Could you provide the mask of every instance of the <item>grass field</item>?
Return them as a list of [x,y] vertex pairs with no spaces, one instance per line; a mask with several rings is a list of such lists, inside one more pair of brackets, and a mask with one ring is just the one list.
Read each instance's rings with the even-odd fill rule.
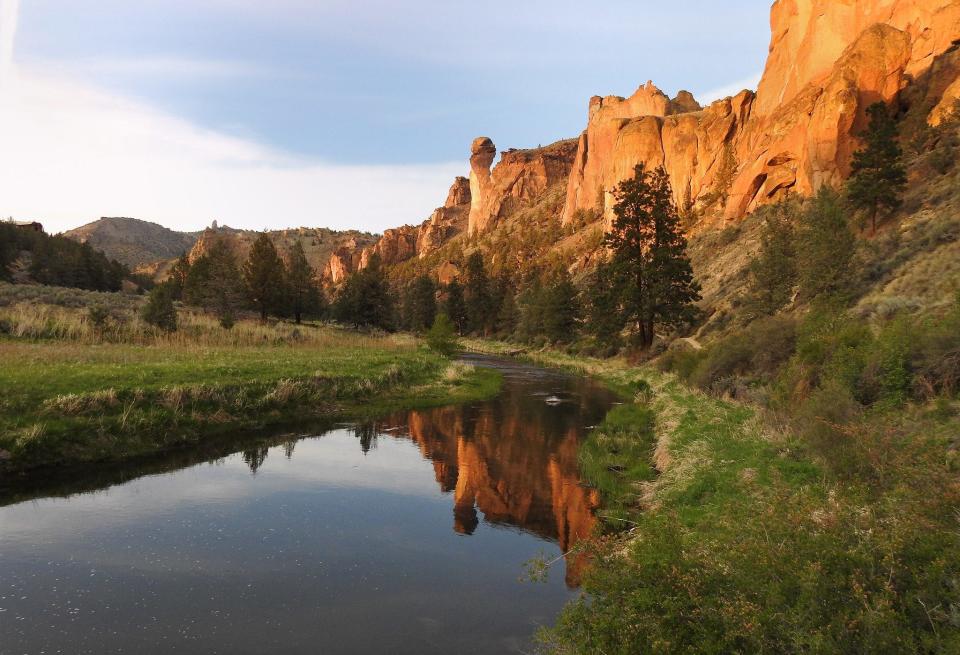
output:
[[328,416],[345,417],[367,416],[397,408],[449,403],[490,395],[498,388],[499,378],[491,372],[455,364],[427,350],[408,336],[366,335],[327,326],[299,326],[241,321],[229,331],[204,315],[181,312],[181,329],[171,334],[153,330],[124,308],[111,307],[107,318],[94,320],[85,308],[17,303],[0,307],[0,390],[0,460],[7,471],[67,463],[116,460],[192,444],[213,436]]

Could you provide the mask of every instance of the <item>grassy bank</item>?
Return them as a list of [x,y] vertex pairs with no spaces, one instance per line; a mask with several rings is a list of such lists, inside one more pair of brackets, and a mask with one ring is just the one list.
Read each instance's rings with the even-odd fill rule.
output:
[[195,444],[217,436],[326,417],[366,417],[401,407],[443,404],[492,395],[500,384],[496,373],[455,364],[422,348],[410,337],[359,334],[325,326],[264,325],[244,320],[228,331],[204,315],[181,312],[181,329],[170,334],[154,330],[122,307],[92,316],[88,308],[16,303],[0,308],[0,362],[0,389],[0,459],[7,473],[41,466],[118,460]]
[[[543,650],[552,653],[833,653],[862,652],[951,653],[960,650],[960,534],[958,482],[950,451],[958,432],[955,417],[928,405],[906,405],[894,413],[882,413],[848,429],[846,448],[856,451],[857,472],[839,474],[833,451],[824,451],[759,407],[725,400],[688,387],[673,375],[647,366],[635,367],[620,359],[598,360],[543,350],[525,355],[530,361],[598,377],[632,401],[614,410],[583,446],[580,462],[586,479],[603,493],[606,532],[591,545],[594,564],[584,582],[585,595],[567,607],[556,626],[543,635]],[[511,347],[483,344],[483,349]]]

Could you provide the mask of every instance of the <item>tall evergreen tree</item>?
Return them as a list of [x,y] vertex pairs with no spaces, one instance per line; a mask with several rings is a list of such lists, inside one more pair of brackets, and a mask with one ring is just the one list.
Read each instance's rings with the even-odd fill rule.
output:
[[216,314],[223,326],[228,327],[233,325],[237,312],[243,306],[244,290],[234,254],[226,240],[220,239],[214,242],[207,253],[197,259],[191,266],[184,284],[183,300],[188,304],[201,307]]
[[260,234],[252,246],[248,259],[243,267],[243,277],[249,299],[255,308],[259,311],[261,320],[266,320],[269,313],[278,313],[282,306],[285,293],[284,265],[269,235],[264,232]]
[[586,293],[587,303],[586,328],[594,336],[598,343],[609,348],[615,348],[618,344],[625,324],[625,320],[619,305],[621,285],[619,285],[613,268],[608,261],[602,261],[597,266],[588,284]]
[[350,324],[356,327],[373,327],[388,330],[393,328],[393,299],[379,255],[374,254],[369,260],[366,267],[347,278],[340,290],[333,307],[335,319],[343,323]]
[[803,223],[798,235],[799,284],[802,297],[809,300],[817,298],[842,300],[850,290],[854,268],[853,264],[856,247],[856,240],[851,228],[839,194],[829,187],[823,187],[803,213]]
[[847,190],[849,200],[856,209],[867,211],[870,217],[872,234],[876,234],[878,214],[881,208],[896,209],[902,202],[901,197],[907,183],[906,170],[902,160],[903,152],[897,140],[899,130],[885,103],[879,102],[870,106],[867,111],[870,121],[868,128],[861,136],[865,146],[854,154],[851,169],[852,173]]
[[575,339],[579,325],[580,314],[581,310],[578,292],[566,270],[562,268],[548,284],[544,290],[542,300],[542,332],[551,342],[568,343]]
[[455,277],[445,288],[444,312],[454,325],[458,334],[464,334],[468,320],[463,287]]
[[409,329],[420,334],[433,326],[437,311],[436,298],[436,286],[432,278],[427,275],[420,275],[412,282],[408,291],[407,298],[406,317]]
[[315,278],[315,272],[307,259],[301,242],[298,240],[288,254],[285,274],[287,291],[289,295],[290,310],[296,323],[300,324],[305,314],[319,315],[322,311],[323,305],[323,296]]
[[796,201],[789,199],[776,204],[767,210],[761,231],[761,249],[757,259],[753,261],[750,268],[751,276],[751,292],[750,304],[761,314],[774,314],[789,302],[798,278],[795,223],[799,218],[799,209]]
[[695,315],[694,303],[700,299],[699,284],[694,280],[691,265],[686,252],[687,242],[680,228],[680,222],[673,200],[667,172],[662,167],[649,173],[642,164],[636,167],[634,177],[621,183],[615,191],[616,204],[614,208],[615,218],[612,231],[605,237],[605,243],[612,252],[611,265],[618,280],[622,282],[621,306],[626,320],[632,327],[636,344],[645,349],[653,345],[656,326],[677,327],[692,320]]
[[483,334],[487,332],[493,318],[493,309],[490,286],[487,274],[484,267],[483,257],[478,250],[471,254],[466,263],[465,271],[464,297],[466,312],[466,330],[472,333]]

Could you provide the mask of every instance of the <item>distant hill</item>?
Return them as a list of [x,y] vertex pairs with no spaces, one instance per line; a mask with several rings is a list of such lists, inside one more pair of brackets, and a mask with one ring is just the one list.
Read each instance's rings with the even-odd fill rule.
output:
[[97,250],[133,269],[159,261],[172,259],[192,249],[198,238],[200,232],[188,233],[175,231],[154,223],[133,218],[115,217],[106,217],[64,233],[66,237],[82,243],[87,243]]

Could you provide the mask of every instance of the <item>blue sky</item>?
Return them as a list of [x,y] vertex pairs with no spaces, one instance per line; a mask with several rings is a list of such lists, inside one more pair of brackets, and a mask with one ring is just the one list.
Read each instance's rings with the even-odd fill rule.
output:
[[[59,199],[19,197],[6,208],[0,194],[0,215],[35,215],[59,229],[118,212],[182,228],[195,228],[212,220],[248,228],[320,224],[376,230],[421,220],[442,200],[452,173],[465,173],[469,142],[477,135],[489,135],[501,148],[533,146],[576,135],[584,128],[588,98],[596,94],[628,95],[649,78],[670,94],[683,87],[704,98],[756,85],[769,42],[768,3],[756,0],[598,3],[554,1],[494,2],[345,0],[1,0],[3,21],[18,13],[13,60],[19,87],[4,86],[3,94],[20,96],[19,113],[4,117],[5,124],[25,122],[13,137],[37,167],[19,172],[23,190],[36,190],[38,180]],[[197,163],[196,175],[212,176],[210,188],[176,176]],[[53,148],[46,158],[30,151],[29,129],[39,131],[38,147]],[[65,178],[110,165],[88,183]],[[265,196],[291,195],[271,204],[268,198],[249,198],[254,186]],[[123,194],[102,183],[104,176],[122,180]],[[93,116],[89,130],[81,119],[94,113],[110,113],[110,122]],[[237,185],[245,189],[233,204],[224,197]],[[227,171],[245,167],[243,177],[230,180]],[[149,158],[155,150],[162,150],[165,166]],[[362,197],[373,194],[389,196],[376,203]],[[165,189],[151,195],[151,182]],[[322,186],[323,195],[303,190]],[[60,128],[56,142],[46,134]]]

